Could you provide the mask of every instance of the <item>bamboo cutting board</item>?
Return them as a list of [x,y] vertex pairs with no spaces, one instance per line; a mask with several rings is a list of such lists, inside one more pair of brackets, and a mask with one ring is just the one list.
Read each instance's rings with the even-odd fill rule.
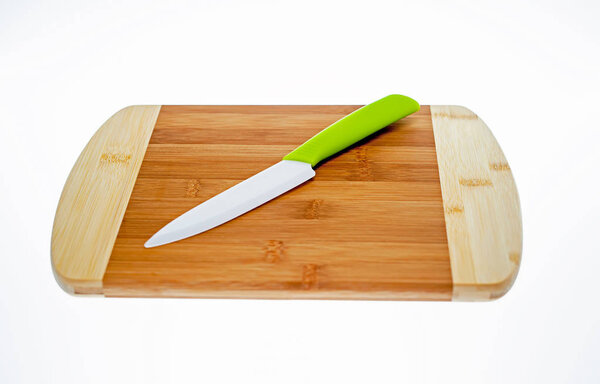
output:
[[143,242],[171,220],[209,198],[281,160],[284,155],[327,126],[360,106],[131,106],[116,113],[96,133],[81,154],[67,180],[57,209],[52,236],[52,265],[57,281],[68,293],[113,296],[170,297],[380,299],[403,300],[488,300],[500,297],[510,289],[519,268],[522,244],[521,216],[517,192],[510,168],[494,137],[482,120],[463,106],[422,106],[420,111],[388,127],[319,166],[315,178],[268,203],[208,232],[169,245],[146,249]]

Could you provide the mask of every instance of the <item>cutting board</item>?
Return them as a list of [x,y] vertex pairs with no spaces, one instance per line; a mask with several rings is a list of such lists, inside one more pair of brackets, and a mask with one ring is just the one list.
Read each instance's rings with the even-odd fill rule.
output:
[[420,111],[384,129],[318,166],[315,178],[251,212],[200,235],[160,247],[146,249],[143,242],[171,220],[209,198],[273,164],[316,133],[361,106],[131,106],[118,111],[95,133],[75,164],[67,180],[58,205],[52,235],[51,259],[57,283],[68,293],[112,296],[230,298],[435,300],[491,300],[506,294],[516,277],[521,258],[522,228],[518,196],[511,170],[497,142],[483,121],[467,108],[455,106],[422,106]]

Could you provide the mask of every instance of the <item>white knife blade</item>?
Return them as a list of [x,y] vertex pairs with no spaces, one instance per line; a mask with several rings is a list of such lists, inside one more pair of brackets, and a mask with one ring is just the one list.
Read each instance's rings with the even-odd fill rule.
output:
[[313,167],[320,162],[375,132],[404,117],[419,110],[419,104],[411,98],[399,95],[390,95],[356,110],[328,127],[284,157],[282,161],[215,196],[185,213],[169,223],[152,236],[144,245],[147,248],[154,247],[177,241],[209,230],[235,218],[265,203],[312,178],[315,174]]
[[309,163],[289,160],[284,160],[266,169],[230,188],[188,211],[169,223],[150,238],[144,245],[147,248],[158,246],[180,240],[206,231],[233,219],[261,205],[310,179],[314,176],[315,172]]

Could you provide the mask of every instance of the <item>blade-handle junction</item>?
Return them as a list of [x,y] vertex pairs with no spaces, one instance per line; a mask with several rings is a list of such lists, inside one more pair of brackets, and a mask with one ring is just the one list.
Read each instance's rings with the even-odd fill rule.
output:
[[285,160],[301,161],[310,164],[314,167],[318,163],[394,122],[419,110],[420,106],[415,100],[403,95],[389,95],[357,110],[334,123],[317,134],[283,158]]

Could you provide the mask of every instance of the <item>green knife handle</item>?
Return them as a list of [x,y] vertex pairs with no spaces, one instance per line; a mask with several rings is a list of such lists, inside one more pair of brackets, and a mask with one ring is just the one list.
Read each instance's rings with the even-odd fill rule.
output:
[[357,110],[334,123],[317,134],[283,158],[285,160],[291,160],[309,163],[314,167],[318,163],[396,121],[419,110],[420,106],[416,101],[408,97],[400,95],[389,95]]

